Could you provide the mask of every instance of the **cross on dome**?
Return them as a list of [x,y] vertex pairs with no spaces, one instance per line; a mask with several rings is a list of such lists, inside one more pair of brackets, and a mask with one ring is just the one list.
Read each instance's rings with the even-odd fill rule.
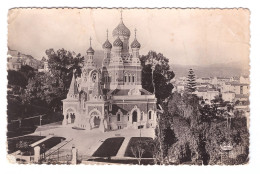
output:
[[131,48],[139,48],[140,50],[141,44],[137,41],[136,36],[137,29],[135,28],[134,32],[135,30],[135,38],[133,42],[131,44]]
[[107,39],[103,45],[102,46],[103,49],[111,49],[112,48],[112,44],[109,42],[108,37],[108,29],[106,30],[107,34]]
[[90,39],[90,46],[88,50],[87,49],[87,54],[92,54],[93,56],[94,52],[94,51],[91,45],[91,42],[92,38],[90,37],[89,41]]
[[123,10],[121,8],[120,13],[121,13],[120,22],[116,28],[114,29],[112,33],[113,37],[117,38],[115,37],[119,36],[121,37],[129,38],[131,34],[130,30],[124,25],[123,20],[122,14]]
[[121,15],[121,22],[123,19],[122,15],[123,11],[122,8],[120,11]]

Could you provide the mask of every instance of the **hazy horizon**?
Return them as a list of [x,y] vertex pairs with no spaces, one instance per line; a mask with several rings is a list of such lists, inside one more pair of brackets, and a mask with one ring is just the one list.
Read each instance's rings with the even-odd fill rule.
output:
[[[140,54],[145,55],[151,50],[163,53],[165,57],[170,58],[170,64],[189,65],[194,66],[198,65],[205,66],[212,64],[222,64],[228,62],[238,62],[249,68],[249,41],[250,37],[249,30],[249,11],[244,9],[163,9],[123,9],[123,18],[124,24],[131,30],[130,44],[134,38],[134,29],[137,28],[137,38],[141,45]],[[45,49],[54,48],[55,50],[63,48],[84,55],[89,46],[89,37],[92,36],[92,47],[96,50],[102,50],[102,45],[106,39],[106,29],[109,29],[109,39],[111,43],[115,40],[112,37],[112,31],[118,24],[120,20],[120,9],[36,9],[13,9],[9,11],[8,28],[8,45],[10,48],[32,56],[37,59],[41,59],[45,54]]]

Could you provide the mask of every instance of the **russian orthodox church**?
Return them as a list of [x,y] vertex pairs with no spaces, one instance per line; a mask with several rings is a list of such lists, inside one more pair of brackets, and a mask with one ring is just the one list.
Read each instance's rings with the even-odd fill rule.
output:
[[74,128],[89,130],[98,129],[104,132],[107,131],[121,129],[137,129],[155,127],[156,123],[156,100],[155,95],[142,88],[141,82],[142,76],[142,69],[139,57],[139,51],[141,46],[136,37],[136,29],[134,39],[129,48],[129,41],[131,34],[130,30],[123,24],[122,13],[121,15],[121,20],[117,27],[114,29],[112,34],[114,39],[113,45],[108,39],[108,30],[107,33],[107,38],[102,46],[104,53],[102,67],[98,68],[93,57],[95,52],[91,45],[91,38],[90,41],[90,46],[84,59],[81,76],[76,78],[74,72],[71,82],[69,91],[65,100],[63,100],[63,113],[64,117],[63,121],[63,125],[69,126],[70,125]]

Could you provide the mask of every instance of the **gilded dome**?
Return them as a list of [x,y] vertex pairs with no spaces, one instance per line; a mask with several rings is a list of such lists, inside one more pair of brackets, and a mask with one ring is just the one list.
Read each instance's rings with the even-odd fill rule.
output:
[[122,20],[121,21],[115,29],[114,28],[112,35],[113,33],[113,37],[118,36],[130,37],[131,33],[129,29],[125,26]]
[[135,38],[133,42],[131,44],[131,48],[140,48],[141,46],[142,45],[138,42],[136,38]]
[[102,46],[103,49],[111,49],[112,48],[112,44],[108,41],[110,40],[106,40],[104,44]]
[[113,46],[116,47],[122,47],[123,45],[123,43],[119,37],[117,37],[117,39],[113,42]]

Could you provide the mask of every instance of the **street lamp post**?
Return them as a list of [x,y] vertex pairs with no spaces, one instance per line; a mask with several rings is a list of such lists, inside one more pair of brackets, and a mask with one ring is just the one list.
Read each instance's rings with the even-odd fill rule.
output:
[[40,117],[40,125],[41,127],[42,118],[42,114]]

